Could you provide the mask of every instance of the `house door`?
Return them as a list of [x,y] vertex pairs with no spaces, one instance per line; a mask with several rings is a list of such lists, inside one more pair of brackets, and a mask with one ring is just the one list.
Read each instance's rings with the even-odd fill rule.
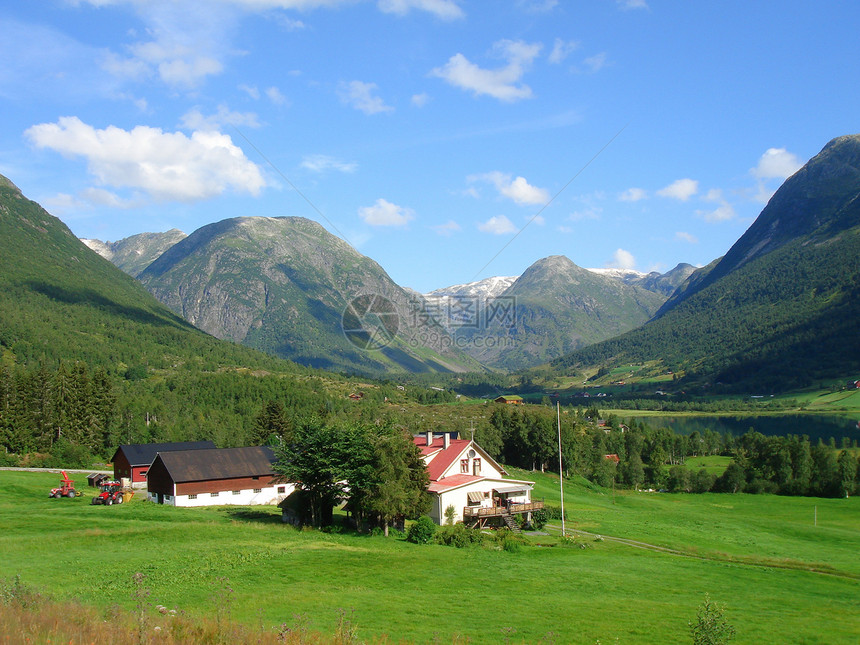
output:
[[157,493],[157,503],[159,504],[163,504],[164,502],[164,495],[161,493]]

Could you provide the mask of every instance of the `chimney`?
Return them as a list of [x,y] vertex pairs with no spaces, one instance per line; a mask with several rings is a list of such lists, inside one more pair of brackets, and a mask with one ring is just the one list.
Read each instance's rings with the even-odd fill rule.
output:
[[433,433],[432,431],[428,431],[427,433],[426,431],[426,445],[428,446],[432,446],[433,440]]
[[451,439],[451,434],[447,432],[443,433],[444,448],[447,449],[450,447]]

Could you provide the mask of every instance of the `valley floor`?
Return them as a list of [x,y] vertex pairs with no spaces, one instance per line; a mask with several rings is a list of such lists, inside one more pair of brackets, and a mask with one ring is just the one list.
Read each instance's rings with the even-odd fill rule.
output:
[[[725,608],[725,616],[737,631],[736,643],[854,643],[860,630],[860,561],[855,557],[860,541],[860,500],[738,495],[677,495],[609,491],[573,481],[565,482],[566,527],[576,538],[562,547],[558,521],[517,552],[411,544],[401,539],[296,530],[281,523],[276,508],[176,509],[135,500],[119,507],[89,506],[89,499],[47,499],[55,475],[4,471],[0,473],[1,579],[20,575],[23,582],[60,597],[73,597],[106,611],[111,602],[133,609],[140,590],[131,579],[140,572],[148,603],[211,617],[225,613],[248,624],[271,627],[298,622],[332,635],[345,614],[361,639],[400,642],[689,643],[689,626],[706,594]],[[537,498],[558,504],[558,478],[531,472]]]

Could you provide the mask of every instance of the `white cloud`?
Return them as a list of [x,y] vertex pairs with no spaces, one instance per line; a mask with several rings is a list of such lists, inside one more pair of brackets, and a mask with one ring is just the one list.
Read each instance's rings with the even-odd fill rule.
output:
[[686,178],[677,180],[668,186],[657,191],[658,196],[676,199],[682,201],[686,201],[698,192],[698,181]]
[[67,157],[81,156],[87,159],[88,170],[102,186],[140,189],[156,200],[196,201],[216,196],[229,189],[258,195],[265,184],[260,170],[227,135],[217,132],[194,131],[190,137],[180,132],[171,133],[147,126],[138,126],[128,131],[112,126],[98,130],[74,117],[62,117],[55,123],[34,124],[24,134],[36,147],[52,149]]
[[635,269],[635,258],[629,251],[619,248],[614,252],[612,261],[606,264],[612,268],[631,269]]
[[54,196],[39,200],[42,204],[51,214],[58,215],[63,215],[69,212],[78,210],[89,205],[76,198],[72,195],[67,193],[59,193]]
[[756,167],[750,170],[754,177],[761,179],[786,179],[792,175],[803,166],[795,154],[789,152],[784,148],[770,148],[761,156]]
[[723,191],[720,189],[711,189],[701,198],[707,201],[723,201]]
[[544,13],[552,11],[558,4],[558,0],[517,0],[517,5],[521,6],[526,11],[532,13]]
[[508,61],[506,66],[493,70],[483,69],[471,62],[464,56],[459,53],[451,57],[443,67],[433,69],[429,74],[443,79],[453,86],[473,92],[476,96],[487,95],[503,101],[509,102],[532,97],[532,92],[530,87],[520,82],[527,69],[538,55],[542,47],[541,43],[529,44],[522,41],[501,40],[494,44],[493,53]]
[[693,235],[687,232],[683,232],[679,231],[680,232],[676,232],[675,237],[676,240],[687,242],[693,244],[698,243],[698,239]]
[[622,10],[643,9],[647,9],[649,8],[646,0],[617,0],[617,3]]
[[190,88],[196,87],[206,76],[220,74],[224,66],[214,58],[203,56],[193,56],[188,60],[177,57],[159,62],[158,67],[159,76],[169,85]]
[[565,234],[570,234],[574,232],[574,231],[573,227],[566,226],[564,225],[560,225],[555,229],[559,232]]
[[553,48],[548,58],[548,61],[553,64],[558,64],[564,61],[570,53],[577,49],[581,45],[576,41],[565,41],[557,37],[554,42]]
[[461,230],[460,225],[456,222],[452,220],[446,221],[446,223],[432,227],[436,232],[438,234],[443,236],[450,237],[453,233]]
[[587,57],[583,62],[586,67],[588,72],[595,73],[599,71],[608,65],[607,55],[604,51],[593,56]]
[[424,93],[419,93],[421,94],[416,94],[411,97],[411,103],[415,106],[420,108],[425,106],[429,102],[430,98],[428,94]]
[[255,86],[249,86],[245,84],[242,84],[238,86],[238,90],[239,89],[248,95],[251,99],[256,100],[260,99],[260,94],[259,89]]
[[485,222],[478,225],[479,231],[500,235],[517,232],[518,228],[505,216],[501,215],[492,217]]
[[405,208],[389,202],[384,199],[377,199],[373,206],[359,208],[358,213],[360,218],[367,224],[373,226],[404,226],[415,217],[411,209]]
[[281,92],[277,87],[273,86],[266,89],[265,91],[267,98],[275,105],[282,106],[288,104],[288,100]]
[[399,15],[404,15],[414,8],[415,9],[426,11],[443,20],[453,20],[463,18],[465,14],[455,1],[451,0],[378,0],[378,6],[381,12],[388,13],[393,13]]
[[[166,84],[179,89],[195,89],[209,78],[222,72],[228,60],[242,54],[232,43],[237,24],[248,14],[261,14],[277,23],[287,31],[305,29],[305,23],[276,10],[308,11],[352,4],[354,0],[161,0],[67,0],[74,5],[86,3],[98,7],[110,5],[129,7],[142,23],[142,27],[128,33],[146,35],[124,45],[123,50],[107,52],[103,55],[102,68],[117,78],[135,80],[156,77]],[[377,5],[381,12],[404,15],[413,10],[425,11],[443,20],[454,20],[465,16],[456,0],[378,0]]]
[[356,171],[358,166],[355,162],[344,162],[332,157],[326,155],[319,154],[315,155],[309,155],[304,157],[301,163],[301,167],[316,172],[325,172],[331,170],[347,173],[352,173]]
[[483,180],[493,184],[500,194],[512,200],[519,205],[544,205],[549,201],[550,197],[548,192],[544,189],[530,185],[525,178],[519,176],[513,179],[510,174],[494,171],[494,172],[471,176],[466,179],[470,181]]
[[636,202],[647,198],[647,192],[643,189],[634,187],[628,189],[619,195],[619,200],[626,202]]
[[365,83],[357,80],[349,82],[340,82],[338,89],[338,93],[342,101],[346,104],[369,115],[386,112],[392,112],[394,108],[385,104],[384,100],[378,97],[373,95],[378,86],[374,83]]
[[733,207],[727,202],[723,201],[714,211],[697,211],[697,215],[701,217],[706,221],[712,223],[721,222],[731,220],[736,217],[736,213]]
[[544,217],[540,215],[536,215],[529,219],[528,223],[533,223],[537,225],[541,226],[545,225],[545,221],[546,221]]
[[206,116],[202,114],[198,108],[194,108],[181,117],[181,124],[183,128],[188,130],[215,131],[219,131],[223,125],[246,126],[254,128],[259,127],[256,113],[242,113],[230,111],[225,105],[219,105],[217,113]]
[[592,207],[573,212],[567,216],[567,220],[571,221],[596,220],[600,219],[601,209]]
[[[223,60],[233,53],[229,43],[229,35],[237,19],[237,7],[228,3],[215,3],[194,0],[178,3],[165,0],[120,0],[110,4],[126,4],[132,7],[145,26],[142,31],[149,39],[130,43],[125,47],[125,55],[110,51],[103,63],[104,68],[120,78],[136,79],[155,75],[168,85],[183,89],[195,88],[209,77],[222,73],[224,66]],[[91,0],[92,4],[100,5],[109,3]]]

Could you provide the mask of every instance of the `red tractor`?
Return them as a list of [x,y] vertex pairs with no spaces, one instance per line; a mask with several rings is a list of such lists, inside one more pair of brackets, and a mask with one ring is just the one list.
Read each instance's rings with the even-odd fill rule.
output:
[[100,483],[100,493],[92,499],[91,504],[96,505],[100,504],[104,505],[121,504],[124,500],[121,481],[107,480]]
[[66,472],[62,470],[62,478],[60,482],[60,486],[57,488],[53,488],[49,494],[49,496],[58,499],[65,496],[66,497],[73,498],[80,494],[74,489],[74,481],[69,479]]

